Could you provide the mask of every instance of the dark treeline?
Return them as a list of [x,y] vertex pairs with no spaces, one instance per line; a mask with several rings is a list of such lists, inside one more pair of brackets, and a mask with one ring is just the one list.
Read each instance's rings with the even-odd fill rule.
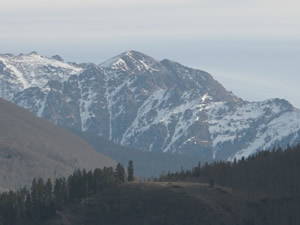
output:
[[[49,179],[45,181],[41,178],[33,179],[31,189],[24,188],[15,192],[11,191],[0,194],[0,225],[26,225],[39,224],[54,215],[56,211],[71,203],[77,202],[92,195],[103,192],[108,188],[113,187],[125,182],[127,179],[126,173],[124,167],[118,163],[115,169],[111,167],[102,169],[96,169],[93,171],[77,170],[67,178],[58,178],[53,182]],[[130,160],[128,168],[128,181],[133,181],[133,164]]]
[[250,221],[249,224],[296,224],[300,224],[300,145],[282,150],[281,147],[272,151],[262,151],[246,159],[242,158],[241,160],[232,162],[215,162],[210,164],[206,163],[203,167],[199,164],[191,170],[174,173],[169,173],[160,177],[160,181],[195,181],[207,183],[212,187],[216,185],[230,188],[234,191],[238,191],[246,196],[249,202],[244,215],[239,215],[246,221]]
[[184,171],[173,173],[169,173],[160,177],[160,181],[188,181],[188,180],[208,183],[212,186],[217,185],[230,187],[233,189],[237,189],[246,191],[250,193],[261,193],[261,192],[278,195],[299,194],[300,186],[300,144],[292,148],[288,147],[285,151],[280,148],[270,151],[262,151],[246,159],[242,158],[240,161],[227,162],[221,161],[203,165],[199,164],[191,170]]

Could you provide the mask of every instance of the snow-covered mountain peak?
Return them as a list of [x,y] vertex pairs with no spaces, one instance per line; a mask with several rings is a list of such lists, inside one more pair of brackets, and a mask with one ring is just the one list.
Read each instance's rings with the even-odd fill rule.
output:
[[133,74],[147,72],[158,71],[160,66],[160,65],[159,61],[151,57],[137,51],[135,51],[131,50],[123,53],[108,60],[100,64],[100,66],[104,68],[108,68],[116,70],[121,70]]
[[192,154],[206,160],[231,159],[249,155],[259,150],[300,142],[300,110],[295,109],[288,101],[281,99],[272,99],[260,102],[250,102],[242,100],[226,89],[207,72],[187,67],[176,62],[167,59],[159,61],[136,51],[127,51],[99,65],[88,63],[78,65],[64,62],[59,56],[49,58],[41,56],[37,53],[15,56],[8,54],[0,55],[0,96],[28,109],[37,115],[52,121],[59,125],[106,137],[118,143],[142,149],[148,151],[177,152],[187,154]]

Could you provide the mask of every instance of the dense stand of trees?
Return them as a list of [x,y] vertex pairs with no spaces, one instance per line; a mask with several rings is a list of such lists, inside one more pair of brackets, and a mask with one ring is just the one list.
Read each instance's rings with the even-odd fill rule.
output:
[[128,181],[133,181],[134,179],[134,170],[133,161],[131,160],[129,161],[128,170]]
[[[45,181],[41,178],[33,179],[31,189],[24,188],[15,192],[11,191],[0,194],[0,225],[29,225],[39,224],[54,215],[57,210],[61,209],[67,204],[80,201],[83,199],[101,192],[107,189],[118,185],[126,181],[127,179],[124,167],[119,163],[114,170],[112,167],[101,169],[96,169],[93,171],[77,170],[71,175],[67,179],[63,178],[58,178],[53,182],[49,179]],[[129,181],[132,181],[133,171],[131,172]],[[133,165],[131,160],[128,166]]]
[[[199,185],[199,194],[213,193],[220,197],[216,206],[213,200],[212,203],[193,198],[194,188],[191,196],[178,194],[176,190],[180,192],[180,187],[175,185],[172,190],[150,186],[118,185],[128,181],[132,181],[134,177],[134,169],[133,162],[129,161],[127,171],[120,163],[114,168],[95,169],[94,171],[77,170],[67,178],[59,178],[54,181],[40,178],[33,180],[30,188],[24,188],[15,192],[11,191],[0,194],[0,225],[35,225],[46,224],[53,216],[57,210],[71,209],[71,213],[79,213],[72,211],[74,205],[82,205],[94,198],[93,206],[86,205],[87,212],[82,213],[82,218],[91,217],[93,221],[99,221],[91,224],[120,224],[119,220],[126,224],[184,224],[184,222],[195,225],[199,221],[205,220],[207,224],[267,225],[265,224],[280,225],[284,224],[293,225],[300,225],[300,145],[283,150],[279,148],[272,151],[263,151],[246,159],[230,162],[219,162],[200,164],[190,170],[184,170],[174,173],[169,173],[160,177],[159,181],[182,181],[205,182],[210,186]],[[222,221],[223,217],[219,212],[227,214],[228,221],[223,223],[215,222]],[[149,222],[158,218],[164,223]],[[158,217],[151,217],[151,215],[161,215]],[[77,224],[89,224],[81,222]],[[95,198],[91,196],[97,194]]]
[[242,158],[240,161],[226,162],[222,161],[209,164],[205,163],[202,167],[200,163],[191,170],[184,171],[173,173],[169,173],[160,177],[161,181],[185,181],[190,180],[209,183],[212,186],[217,185],[230,187],[236,189],[243,190],[253,194],[261,192],[278,195],[294,195],[299,194],[300,186],[300,144],[292,148],[290,147],[284,150],[280,148],[270,151],[262,151],[246,159]]

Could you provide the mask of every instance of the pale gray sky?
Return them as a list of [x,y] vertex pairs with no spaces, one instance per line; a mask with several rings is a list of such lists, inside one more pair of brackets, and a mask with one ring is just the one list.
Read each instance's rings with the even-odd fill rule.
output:
[[67,60],[80,62],[89,61],[99,63],[110,57],[131,49],[140,51],[159,59],[167,58],[178,61],[183,64],[208,71],[228,89],[246,100],[262,100],[274,97],[284,98],[300,108],[300,93],[298,86],[300,82],[300,0],[294,0],[186,0],[48,0],[0,0],[0,52],[17,54],[35,51],[47,56],[59,54]]

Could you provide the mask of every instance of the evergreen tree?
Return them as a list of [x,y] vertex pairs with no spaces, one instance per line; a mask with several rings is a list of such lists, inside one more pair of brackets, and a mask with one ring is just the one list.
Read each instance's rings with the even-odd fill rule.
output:
[[60,179],[56,179],[54,185],[53,193],[54,203],[56,208],[61,208],[63,204],[62,201],[62,180]]
[[122,166],[119,162],[116,167],[116,177],[118,182],[125,182],[125,170],[123,166],[123,164]]
[[45,214],[46,216],[51,215],[54,210],[53,193],[53,188],[52,183],[50,179],[48,179],[45,185],[45,201],[44,199],[45,203],[44,202],[45,210]]
[[128,180],[129,182],[134,181],[134,169],[133,162],[134,161],[130,160],[128,166]]

